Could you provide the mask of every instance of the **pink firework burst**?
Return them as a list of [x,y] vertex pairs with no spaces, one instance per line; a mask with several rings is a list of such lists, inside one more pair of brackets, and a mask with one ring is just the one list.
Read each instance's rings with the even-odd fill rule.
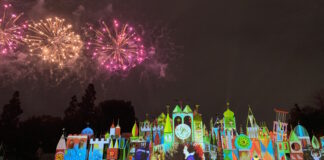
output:
[[120,71],[126,71],[140,64],[147,58],[147,54],[143,45],[141,37],[136,34],[135,29],[127,24],[121,25],[118,21],[114,20],[110,28],[105,22],[101,22],[100,29],[94,29],[91,25],[88,29],[95,34],[92,36],[87,44],[87,49],[91,50],[93,58],[97,60],[99,64],[103,66],[107,70],[111,72]]
[[0,54],[5,55],[12,52],[17,49],[18,45],[22,43],[23,39],[23,34],[25,28],[26,30],[27,26],[27,25],[23,23],[19,24],[18,22],[19,18],[24,14],[21,13],[18,15],[9,12],[9,8],[13,7],[12,6],[11,4],[4,4],[2,10],[3,8],[2,14],[0,18]]

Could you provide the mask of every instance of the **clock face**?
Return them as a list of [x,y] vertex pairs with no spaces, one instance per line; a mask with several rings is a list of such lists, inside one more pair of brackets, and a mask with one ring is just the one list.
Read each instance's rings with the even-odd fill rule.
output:
[[191,133],[191,129],[188,125],[184,124],[182,124],[178,125],[175,129],[175,134],[179,139],[184,140],[190,137]]
[[252,144],[252,143],[248,136],[244,135],[239,135],[235,140],[235,146],[240,149],[250,149]]
[[61,152],[60,152],[56,154],[55,159],[56,160],[64,160],[64,154]]

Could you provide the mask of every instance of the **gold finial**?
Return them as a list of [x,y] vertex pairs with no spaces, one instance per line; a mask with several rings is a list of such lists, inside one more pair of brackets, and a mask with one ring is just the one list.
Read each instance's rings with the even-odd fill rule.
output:
[[230,104],[228,100],[226,103],[227,108],[229,108]]
[[244,134],[243,133],[242,123],[240,126],[240,134]]
[[168,114],[169,112],[170,105],[166,105],[167,111]]
[[198,110],[200,106],[201,105],[196,104],[195,107],[197,113],[198,111]]
[[144,114],[146,115],[146,120],[148,120],[148,113]]

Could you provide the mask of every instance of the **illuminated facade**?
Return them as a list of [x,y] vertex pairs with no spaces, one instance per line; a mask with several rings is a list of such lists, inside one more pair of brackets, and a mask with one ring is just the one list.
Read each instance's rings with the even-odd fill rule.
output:
[[166,155],[173,152],[180,145],[193,146],[196,154],[200,154],[201,159],[251,160],[257,160],[261,159],[268,160],[300,160],[304,159],[305,151],[309,152],[313,159],[320,159],[323,154],[323,148],[324,138],[317,139],[314,135],[311,140],[307,131],[303,126],[299,124],[292,130],[289,133],[286,120],[288,112],[276,109],[275,108],[276,118],[274,122],[272,131],[270,131],[265,123],[257,123],[250,106],[248,110],[245,132],[242,127],[237,131],[236,121],[234,112],[230,109],[230,105],[228,102],[222,117],[217,117],[214,122],[211,118],[208,130],[203,121],[203,116],[199,112],[199,105],[196,105],[193,111],[189,105],[176,105],[170,114],[170,106],[167,106],[167,111],[159,115],[155,118],[149,118],[147,113],[145,120],[140,122],[134,122],[130,136],[122,136],[119,121],[115,124],[111,124],[109,131],[101,138],[94,138],[94,132],[90,127],[86,127],[80,134],[71,134],[66,138],[62,135],[56,148],[55,160],[59,160],[63,159],[68,160],[72,159],[85,160],[99,160],[103,159],[110,160],[138,159],[153,160],[155,159],[162,160],[166,159]]

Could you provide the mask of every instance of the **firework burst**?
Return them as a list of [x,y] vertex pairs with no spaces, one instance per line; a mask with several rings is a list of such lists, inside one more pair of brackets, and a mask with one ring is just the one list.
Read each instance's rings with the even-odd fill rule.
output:
[[4,55],[12,52],[17,49],[18,45],[22,43],[23,39],[23,33],[24,29],[28,26],[25,24],[19,24],[17,23],[19,19],[22,15],[22,13],[18,15],[11,13],[9,13],[8,9],[13,6],[10,4],[4,4],[3,6],[3,10],[2,14],[0,18],[0,54]]
[[61,68],[64,66],[75,62],[76,58],[78,58],[83,45],[83,43],[79,35],[72,31],[72,25],[66,25],[65,20],[55,17],[53,18],[49,18],[45,20],[41,20],[38,22],[34,22],[29,25],[28,26],[29,33],[27,35],[25,40],[29,48],[30,52],[39,54],[39,55],[44,61],[49,62],[56,64]]
[[101,23],[101,28],[97,30],[90,26],[88,30],[95,34],[91,36],[89,42],[87,42],[87,49],[91,51],[93,58],[97,60],[98,63],[111,72],[118,71],[125,71],[130,69],[143,62],[147,57],[146,51],[141,38],[136,33],[133,27],[129,26],[128,24],[122,25],[119,24],[118,21],[114,20],[111,28],[104,22]]

